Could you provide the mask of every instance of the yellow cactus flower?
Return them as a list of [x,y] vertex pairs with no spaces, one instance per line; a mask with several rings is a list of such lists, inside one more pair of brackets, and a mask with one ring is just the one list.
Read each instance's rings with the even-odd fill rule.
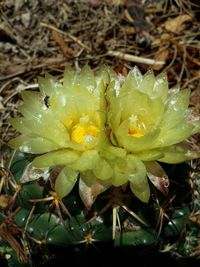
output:
[[[23,104],[19,109],[23,117],[10,119],[10,123],[22,134],[9,142],[10,146],[24,152],[42,155],[36,157],[33,161],[33,166],[40,168],[52,167],[59,165],[66,166],[60,175],[56,187],[62,187],[64,182],[66,188],[61,195],[67,194],[72,188],[75,182],[79,172],[93,170],[97,177],[104,180],[112,177],[112,170],[106,159],[102,158],[100,151],[106,151],[108,157],[112,157],[114,149],[110,146],[105,133],[106,109],[105,107],[106,103],[104,95],[107,84],[107,74],[104,69],[95,75],[89,66],[85,66],[79,74],[69,68],[65,70],[63,84],[52,76],[48,75],[45,78],[39,77],[39,88],[40,92],[32,91],[26,91],[22,92]],[[63,176],[67,177],[65,182]],[[122,149],[119,148],[120,155]]]
[[[113,145],[123,148],[127,151],[127,159],[122,163],[115,160],[114,169],[113,183],[119,185],[129,181],[131,189],[136,196],[144,202],[148,201],[150,194],[149,186],[146,176],[147,174],[153,181],[152,172],[154,177],[162,175],[164,180],[167,177],[163,170],[161,175],[161,167],[156,161],[168,163],[179,163],[191,159],[199,157],[200,153],[185,149],[178,144],[200,130],[200,121],[196,118],[192,117],[191,112],[188,108],[190,92],[188,89],[183,90],[179,90],[178,87],[168,90],[168,82],[166,74],[162,73],[155,77],[153,71],[149,71],[143,76],[137,67],[130,71],[126,78],[119,76],[110,69],[110,83],[107,92],[108,103],[109,107],[108,112],[108,124],[111,130],[110,138]],[[167,179],[164,185],[167,186]]]

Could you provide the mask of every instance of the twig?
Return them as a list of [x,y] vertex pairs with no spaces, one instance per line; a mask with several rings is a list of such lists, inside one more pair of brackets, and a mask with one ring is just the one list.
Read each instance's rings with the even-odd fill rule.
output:
[[10,99],[20,92],[25,90],[28,89],[33,89],[38,88],[39,85],[36,83],[37,84],[32,84],[25,86],[21,84],[17,87],[15,91],[12,92],[12,94],[8,95],[8,97],[3,100],[3,104],[5,105]]
[[67,36],[77,43],[88,51],[91,51],[91,49],[83,43],[76,37],[69,33],[63,32],[65,31],[60,30],[55,27],[51,25],[49,25],[45,23],[41,22],[40,25],[44,27],[46,27],[59,33]]
[[65,63],[65,62],[69,60],[67,59],[57,59],[59,60],[55,60],[51,62],[49,61],[45,63],[40,64],[35,66],[31,66],[28,68],[28,65],[27,68],[29,69],[24,69],[24,70],[16,72],[17,73],[10,74],[6,76],[2,77],[0,77],[0,81],[3,81],[14,77],[19,76],[27,72],[39,69],[45,67],[49,65],[53,65]]
[[121,53],[123,52],[109,50],[107,54],[111,56],[117,57],[121,59],[123,59],[127,61],[135,62],[140,63],[152,65],[157,64],[161,65],[165,64],[165,61],[156,61],[153,59],[145,58],[140,56],[136,56],[129,54]]
[[73,50],[72,52],[71,48],[68,47],[65,42],[61,35],[58,31],[52,30],[52,36],[56,43],[59,45],[60,49],[62,52],[64,56],[69,56],[73,55]]
[[121,207],[134,217],[134,218],[147,227],[149,227],[149,225],[142,219],[134,212],[131,210],[125,205],[121,205]]
[[187,81],[186,81],[182,87],[182,89],[186,88],[188,85],[189,84],[199,79],[200,79],[200,72],[198,75]]
[[180,74],[177,81],[179,84],[182,79],[185,68],[186,63],[186,59],[187,53],[186,48],[187,47],[183,46],[183,57],[181,69]]
[[163,71],[164,72],[166,72],[170,67],[171,69],[171,67],[174,63],[176,59],[177,54],[178,50],[177,52],[177,46],[175,45],[172,47],[174,48],[174,52],[173,57],[171,61],[168,65],[168,66],[165,67]]

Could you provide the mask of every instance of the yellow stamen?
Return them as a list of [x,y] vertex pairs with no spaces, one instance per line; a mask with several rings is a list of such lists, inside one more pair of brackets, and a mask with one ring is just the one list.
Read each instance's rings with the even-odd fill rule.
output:
[[86,148],[89,144],[94,143],[95,138],[98,137],[99,133],[99,128],[93,125],[85,126],[83,126],[78,123],[72,129],[71,137],[73,141],[77,142],[78,143],[83,144]]
[[142,137],[145,135],[139,130],[141,129],[136,128],[134,129],[129,129],[128,135],[131,136],[138,138]]
[[131,115],[129,118],[129,128],[128,135],[134,137],[139,138],[143,136],[144,136],[142,129],[144,129],[144,125],[142,121],[141,116],[137,115]]

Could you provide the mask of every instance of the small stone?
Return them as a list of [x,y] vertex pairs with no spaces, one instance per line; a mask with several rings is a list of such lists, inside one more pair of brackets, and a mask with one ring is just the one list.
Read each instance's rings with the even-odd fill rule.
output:
[[26,28],[28,28],[28,27],[30,23],[31,16],[30,12],[28,12],[21,15],[21,21]]

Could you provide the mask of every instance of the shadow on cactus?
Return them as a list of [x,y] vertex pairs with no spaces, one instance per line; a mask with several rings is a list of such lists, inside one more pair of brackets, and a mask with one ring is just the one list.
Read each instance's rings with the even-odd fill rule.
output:
[[[9,167],[14,178],[9,179],[9,189],[3,189],[15,195],[16,200],[15,204],[21,208],[19,212],[28,211],[26,216],[22,214],[25,224],[18,218],[19,227],[24,227],[29,239],[39,244],[76,245],[84,243],[88,245],[97,242],[112,242],[114,246],[131,246],[156,245],[165,243],[164,239],[179,235],[184,227],[190,212],[191,195],[181,201],[181,197],[190,190],[184,174],[178,182],[173,177],[174,173],[173,166],[180,166],[186,170],[187,176],[190,171],[187,161],[199,158],[200,152],[188,149],[187,139],[200,131],[200,121],[192,115],[192,111],[188,108],[190,93],[189,89],[179,90],[179,86],[169,89],[166,74],[162,73],[156,76],[150,70],[143,76],[137,67],[133,68],[126,77],[117,74],[110,67],[104,67],[95,73],[86,65],[79,73],[66,67],[62,83],[50,74],[39,78],[39,91],[22,91],[23,104],[18,108],[23,116],[10,119],[10,124],[22,134],[9,141],[9,146],[18,151],[14,157]],[[179,214],[180,224],[176,220],[178,215],[173,214],[179,211],[183,212],[184,216]],[[22,165],[19,164],[22,156]]]

